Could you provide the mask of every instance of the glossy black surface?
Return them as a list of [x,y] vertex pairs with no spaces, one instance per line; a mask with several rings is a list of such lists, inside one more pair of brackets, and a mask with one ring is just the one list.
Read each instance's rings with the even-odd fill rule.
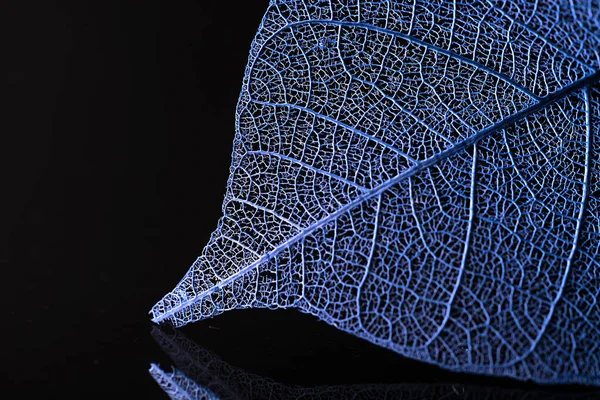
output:
[[[34,6],[21,1],[7,6],[9,40],[6,59],[9,66],[6,116],[2,150],[3,202],[0,254],[4,344],[1,380],[7,398],[28,398],[36,394],[49,398],[167,398],[146,371],[152,361],[166,368],[172,363],[150,336],[151,325],[147,312],[158,299],[174,286],[203,248],[218,219],[228,171],[234,128],[234,113],[249,47],[268,1],[183,0],[166,2],[62,2],[40,1]],[[537,386],[505,380],[453,374],[402,357],[345,334],[313,318],[294,311],[245,310],[232,312],[181,329],[187,336],[229,364],[288,385],[439,382],[540,390]],[[541,389],[568,392],[571,387]]]

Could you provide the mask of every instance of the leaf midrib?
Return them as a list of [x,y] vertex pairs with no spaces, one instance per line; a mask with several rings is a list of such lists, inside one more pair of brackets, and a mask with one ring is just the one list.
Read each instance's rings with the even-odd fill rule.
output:
[[187,308],[254,269],[260,265],[276,256],[282,251],[293,245],[324,225],[336,219],[351,209],[367,200],[384,192],[396,184],[415,175],[420,172],[456,154],[502,129],[506,128],[539,111],[557,102],[580,89],[590,86],[600,81],[600,70],[599,70],[541,99],[536,103],[478,132],[474,135],[400,173],[386,182],[362,194],[336,211],[301,231],[297,234],[268,252],[258,259],[225,279],[214,286],[176,306],[159,316],[152,319],[156,323],[160,322]]

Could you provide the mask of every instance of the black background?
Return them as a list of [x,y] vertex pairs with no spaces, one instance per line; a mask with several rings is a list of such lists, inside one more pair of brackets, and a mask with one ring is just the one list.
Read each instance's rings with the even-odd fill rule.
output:
[[[178,0],[131,3],[102,1],[56,2],[50,1],[5,3],[6,37],[10,37],[3,57],[9,66],[6,117],[9,126],[2,131],[2,208],[0,262],[2,273],[3,390],[13,397],[26,398],[34,394],[72,398],[167,398],[146,372],[151,361],[166,367],[172,364],[150,337],[149,308],[178,282],[202,249],[218,219],[227,177],[234,131],[234,114],[250,44],[269,1]],[[186,335],[233,365],[284,383],[305,385],[382,382],[450,382],[528,389],[536,386],[506,380],[452,374],[402,357],[341,332],[311,317],[294,311],[240,310],[182,328]]]

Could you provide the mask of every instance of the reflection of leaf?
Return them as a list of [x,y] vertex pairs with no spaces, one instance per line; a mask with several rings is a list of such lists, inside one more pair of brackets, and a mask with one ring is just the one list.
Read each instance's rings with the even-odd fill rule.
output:
[[178,326],[236,308],[256,307],[295,308],[315,315],[334,326],[402,354],[453,370],[505,376],[542,382],[600,384],[600,200],[592,194],[600,191],[600,89],[600,4],[598,0],[529,2],[525,0],[449,1],[273,0],[253,41],[238,106],[233,158],[222,217],[207,246],[180,283],[152,309],[154,322],[167,320]]
[[[211,399],[206,393],[222,400],[234,399],[238,400],[267,399],[273,400],[296,399],[310,400],[315,399],[345,399],[364,400],[387,399],[418,400],[432,399],[455,400],[461,399],[478,400],[538,400],[588,400],[600,398],[600,392],[588,390],[577,393],[559,393],[555,391],[531,391],[481,387],[456,384],[371,384],[309,387],[305,388],[287,386],[266,378],[251,374],[227,364],[209,351],[196,344],[177,331],[170,333],[154,328],[152,334],[156,341],[175,363],[174,372],[170,374],[164,373],[157,375],[157,367],[153,365],[151,371],[163,389],[171,389],[176,386],[187,389],[186,393],[180,390],[177,396],[170,395],[172,399]],[[165,374],[171,381],[164,379]]]
[[170,398],[174,400],[219,400],[219,397],[207,388],[197,384],[192,380],[188,378],[181,372],[175,369],[170,373],[163,371],[157,364],[151,364],[149,371],[151,375]]

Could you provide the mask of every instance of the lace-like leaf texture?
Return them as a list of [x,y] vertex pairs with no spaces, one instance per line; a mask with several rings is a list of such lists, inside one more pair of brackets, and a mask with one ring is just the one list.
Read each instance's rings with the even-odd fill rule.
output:
[[233,155],[222,218],[205,249],[179,284],[152,308],[153,320],[179,326],[233,309],[253,307],[298,308],[338,328],[409,357],[454,370],[554,383],[600,384],[600,64],[600,1],[358,1],[272,0],[253,42],[238,105]]

